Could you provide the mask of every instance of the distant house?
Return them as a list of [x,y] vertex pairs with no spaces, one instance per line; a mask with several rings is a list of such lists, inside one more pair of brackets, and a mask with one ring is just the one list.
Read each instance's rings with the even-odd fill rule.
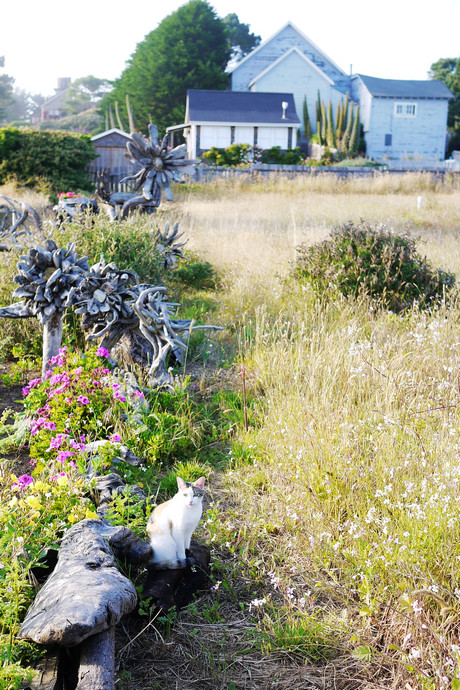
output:
[[41,113],[40,117],[41,121],[50,120],[58,120],[65,116],[65,101],[67,97],[67,92],[71,82],[71,78],[60,78],[58,81],[58,86],[55,92],[55,94],[46,100],[41,107]]
[[188,90],[187,95],[185,123],[167,129],[172,137],[176,131],[183,130],[187,143],[188,157],[195,158],[213,147],[225,148],[234,143],[247,144],[265,149],[278,146],[282,149],[295,147],[300,121],[297,115],[292,93],[280,92],[271,93],[206,90]]
[[443,160],[445,156],[446,140],[446,130],[448,103],[452,94],[445,84],[438,80],[414,81],[381,79],[358,74],[351,78],[351,92],[354,99],[360,103],[360,119],[363,124],[367,156],[374,159],[394,159]]

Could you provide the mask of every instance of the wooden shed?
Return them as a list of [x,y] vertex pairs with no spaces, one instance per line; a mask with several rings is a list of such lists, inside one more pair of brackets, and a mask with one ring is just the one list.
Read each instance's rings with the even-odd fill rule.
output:
[[121,179],[133,172],[134,168],[133,164],[126,159],[124,154],[127,152],[126,145],[131,139],[129,134],[116,128],[112,128],[92,137],[92,142],[98,156],[88,165],[88,172],[95,183],[97,179],[103,172],[106,181],[105,184],[109,186],[110,191],[120,191],[119,183]]

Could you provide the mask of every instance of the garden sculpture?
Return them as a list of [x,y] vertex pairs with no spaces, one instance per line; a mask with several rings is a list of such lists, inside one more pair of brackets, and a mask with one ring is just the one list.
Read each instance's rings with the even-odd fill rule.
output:
[[25,237],[29,240],[38,235],[43,237],[43,230],[40,218],[38,214],[32,207],[23,202],[20,207],[17,202],[5,196],[0,196],[0,251],[7,251],[13,246],[20,247],[24,246],[21,239]]
[[42,375],[45,376],[46,371],[51,365],[47,363],[58,354],[62,339],[63,318],[66,307],[71,304],[75,289],[88,269],[87,257],[78,258],[74,244],[69,244],[67,249],[59,249],[54,241],[50,239],[45,242],[44,247],[36,246],[30,249],[26,255],[20,257],[17,267],[19,272],[13,280],[20,285],[13,293],[13,298],[24,298],[21,301],[0,309],[0,317],[25,318],[36,316],[43,327],[43,354]]
[[121,213],[121,218],[125,218],[134,207],[154,203],[156,207],[160,204],[162,192],[167,200],[172,201],[173,197],[170,185],[171,181],[183,182],[179,173],[194,175],[196,160],[186,159],[186,145],[182,144],[172,149],[167,146],[168,136],[167,134],[160,143],[158,137],[158,130],[156,126],[151,124],[149,128],[150,141],[146,140],[141,134],[134,132],[130,134],[132,141],[127,143],[125,157],[136,166],[141,166],[140,170],[135,174],[125,177],[121,182],[135,181],[134,188],[136,192],[142,189],[142,193],[133,197],[124,203]]

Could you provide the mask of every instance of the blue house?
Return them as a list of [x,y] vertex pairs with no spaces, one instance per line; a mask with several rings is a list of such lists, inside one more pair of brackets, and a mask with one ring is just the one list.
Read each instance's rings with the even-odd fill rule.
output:
[[448,101],[453,96],[445,84],[438,80],[417,81],[381,79],[358,74],[351,78],[351,94],[354,100],[360,103],[360,119],[363,124],[367,156],[377,160],[385,159],[394,160],[408,159],[430,161],[443,160],[445,156]]

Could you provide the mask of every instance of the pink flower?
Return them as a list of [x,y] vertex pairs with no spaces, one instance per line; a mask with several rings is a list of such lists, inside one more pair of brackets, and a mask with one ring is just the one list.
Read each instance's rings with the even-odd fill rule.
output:
[[51,481],[56,481],[59,477],[63,477],[66,476],[66,472],[62,471],[62,472],[52,476],[50,478]]
[[24,474],[19,477],[16,482],[13,483],[12,488],[13,491],[22,490],[27,486],[31,484],[34,481],[32,477],[26,474]]
[[55,430],[56,428],[56,426],[54,422],[50,421],[47,421],[43,423],[43,428],[51,430]]
[[82,403],[80,404],[86,405],[90,403],[89,399],[85,396],[81,395],[77,397],[77,402]]
[[132,393],[133,396],[138,398],[140,399],[144,399],[145,396],[144,395],[141,391],[137,390]]
[[64,464],[67,459],[76,454],[72,451],[60,451],[57,456],[57,460],[63,464]]
[[101,346],[96,350],[96,355],[107,358],[111,357],[109,351],[105,348]]
[[42,417],[38,417],[34,422],[33,420],[30,430],[31,435],[36,435],[39,431],[42,426],[48,421],[46,417],[40,416]]
[[116,399],[122,401],[120,402],[125,402],[126,400],[126,399],[119,391],[115,391],[113,396],[115,400]]
[[108,438],[110,439],[109,440],[114,443],[118,443],[121,442],[121,438],[119,434],[114,434]]
[[46,452],[48,452],[52,450],[53,449],[57,449],[65,442],[68,437],[68,434],[61,433],[56,435],[56,437],[52,437],[50,441],[50,445]]

